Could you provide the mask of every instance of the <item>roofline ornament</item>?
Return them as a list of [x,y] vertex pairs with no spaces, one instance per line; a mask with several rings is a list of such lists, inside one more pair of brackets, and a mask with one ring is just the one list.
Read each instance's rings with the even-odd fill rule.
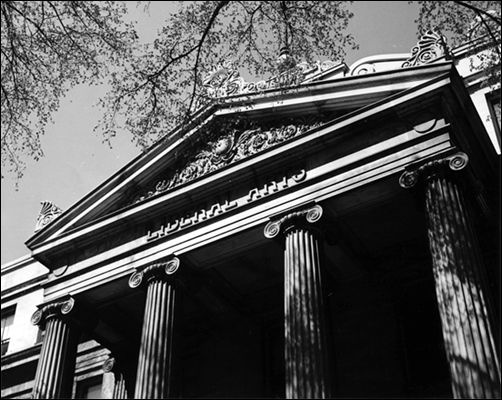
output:
[[305,61],[294,65],[289,57],[285,63],[281,63],[282,67],[293,65],[292,67],[284,69],[280,68],[280,73],[265,80],[254,82],[246,82],[240,75],[235,63],[230,60],[226,60],[215,65],[211,70],[203,79],[203,87],[205,90],[205,97],[212,99],[218,98],[222,98],[235,95],[255,93],[270,89],[275,89],[283,87],[289,87],[298,85],[316,73],[323,72],[342,63],[328,60],[322,62],[318,61],[310,63]]
[[34,232],[37,232],[50,223],[55,219],[61,214],[63,213],[63,210],[50,201],[41,201],[42,208],[37,218],[36,224]]
[[312,118],[298,118],[285,121],[280,125],[273,125],[266,127],[259,127],[249,126],[241,131],[234,126],[219,136],[208,139],[206,144],[193,150],[192,154],[185,159],[181,165],[168,175],[160,177],[154,185],[143,191],[134,193],[126,205],[134,204],[174,188],[248,157],[301,135],[323,124],[323,119],[316,120]]
[[416,46],[413,47],[411,51],[411,57],[402,64],[402,68],[422,65],[430,63],[442,57],[449,57],[449,53],[445,37],[438,32],[433,30],[429,30],[420,38]]

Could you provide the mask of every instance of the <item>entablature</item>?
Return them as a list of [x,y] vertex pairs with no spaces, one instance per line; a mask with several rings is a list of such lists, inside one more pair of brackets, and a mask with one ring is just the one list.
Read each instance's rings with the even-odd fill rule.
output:
[[176,129],[155,145],[145,154],[140,156],[76,204],[67,210],[53,222],[39,231],[25,243],[32,249],[71,230],[96,220],[114,211],[126,192],[133,187],[142,187],[150,181],[153,175],[158,174],[178,161],[178,156],[183,154],[200,140],[204,128],[212,124],[216,125],[228,118],[243,117],[249,120],[260,121],[268,119],[285,119],[302,115],[317,115],[322,114],[341,115],[376,102],[395,94],[427,83],[441,75],[451,73],[451,63],[432,65],[378,73],[366,76],[356,76],[313,82],[290,89],[272,90],[257,94],[236,96],[220,100],[197,113],[191,124]]
[[[305,182],[296,182],[293,177],[315,168],[363,151],[367,160],[397,150],[392,146],[379,150],[381,154],[371,154],[372,146],[385,143],[394,136],[405,135],[398,148],[415,145],[431,132],[439,135],[452,119],[459,118],[451,109],[457,108],[454,91],[455,74],[451,75],[451,64],[434,65],[435,70],[443,72],[417,85],[355,110],[342,114],[310,113],[299,125],[290,123],[295,119],[264,119],[264,123],[243,131],[222,130],[190,147],[187,157],[178,152],[179,169],[173,162],[148,174],[148,180],[133,189],[144,188],[139,201],[135,202],[131,192],[124,189],[116,200],[117,210],[103,215],[33,246],[33,256],[53,269],[64,273],[68,266],[110,251],[131,255],[143,248],[150,247],[154,238],[163,238],[207,223],[223,214],[236,212],[236,198],[252,197],[253,201],[262,199],[258,194],[263,190],[275,197],[288,194],[295,182],[304,187]],[[170,176],[182,179],[171,184],[161,176],[167,172]],[[235,146],[243,135],[246,139],[246,147]],[[480,139],[459,137],[456,144]],[[203,162],[197,166],[198,157],[202,157]],[[461,136],[470,135],[465,131]]]
[[[344,197],[344,207],[348,210],[366,206],[374,200],[366,195],[381,197],[384,193],[400,191],[396,178],[406,165],[416,160],[440,154],[453,148],[446,124],[425,134],[408,131],[339,158],[317,165],[311,164],[288,180],[290,184],[288,189],[273,189],[284,185],[277,181],[255,188],[239,197],[232,198],[218,215],[191,224],[172,232],[168,232],[169,220],[159,220],[156,227],[142,236],[125,244],[70,265],[64,275],[50,280],[46,285],[45,295],[47,299],[59,298],[65,291],[78,294],[128,276],[136,268],[142,267],[173,254],[181,258],[190,256],[195,252],[202,251],[217,258],[222,254],[213,248],[219,244],[231,242],[233,247],[243,247],[264,240],[263,227],[270,217],[314,201],[321,202]],[[213,260],[206,258],[199,268],[208,268]],[[410,139],[416,143],[409,147]],[[347,193],[352,200],[346,198]]]
[[[303,175],[313,168],[320,168],[334,160],[347,158],[355,152],[363,152],[368,159],[376,155],[371,153],[372,147],[401,134],[400,146],[410,145],[425,132],[445,129],[446,125],[434,104],[441,100],[437,94],[414,105],[415,93],[408,93],[407,96],[395,96],[390,103],[386,102],[338,118],[333,121],[315,127],[281,145],[269,148],[212,173],[201,176],[178,187],[173,188],[125,208],[44,245],[33,252],[35,256],[64,260],[60,265],[54,263],[51,268],[56,269],[106,251],[106,247],[120,249],[124,252],[132,252],[131,247],[126,244],[144,237],[141,246],[149,246],[154,237],[164,237],[201,224],[228,211],[243,210],[242,206],[269,196],[285,195],[297,184],[303,184]],[[79,248],[78,259],[69,259],[61,255],[72,253],[74,247]],[[388,151],[392,146],[378,150]],[[417,115],[416,108],[423,110]],[[430,111],[423,112],[424,107]]]

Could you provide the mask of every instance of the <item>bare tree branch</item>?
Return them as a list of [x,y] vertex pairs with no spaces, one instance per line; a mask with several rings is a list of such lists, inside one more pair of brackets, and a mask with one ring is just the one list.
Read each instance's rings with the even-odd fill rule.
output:
[[498,24],[501,25],[501,18],[495,16],[470,4],[466,3],[462,1],[452,1],[455,3],[459,5],[467,8],[474,11],[479,14],[482,14],[486,16],[491,19]]
[[195,63],[193,69],[193,77],[194,75],[193,84],[193,88],[190,103],[187,109],[186,120],[189,120],[191,110],[195,96],[196,89],[197,83],[197,73],[199,66],[201,50],[205,39],[209,32],[215,20],[219,13],[230,1],[220,1],[215,9],[212,14],[207,24],[197,45],[197,51]]
[[121,19],[126,11],[121,2],[109,1],[6,1],[1,3],[2,43],[2,146],[10,149],[2,153],[2,163],[21,173],[24,156],[36,158],[41,154],[40,139],[65,93],[75,84],[108,82],[111,89],[100,101],[104,113],[99,126],[105,142],[116,134],[118,127],[126,127],[138,144],[147,145],[159,138],[175,123],[186,122],[192,113],[201,81],[202,65],[214,65],[229,55],[240,63],[245,64],[258,75],[271,73],[276,67],[277,45],[282,42],[293,47],[299,58],[308,58],[314,47],[328,58],[342,59],[347,46],[354,46],[353,36],[344,32],[350,14],[343,2],[317,1],[288,2],[284,1],[204,1],[183,3],[176,14],[169,15],[162,31],[154,43],[145,45],[141,54],[135,31]]

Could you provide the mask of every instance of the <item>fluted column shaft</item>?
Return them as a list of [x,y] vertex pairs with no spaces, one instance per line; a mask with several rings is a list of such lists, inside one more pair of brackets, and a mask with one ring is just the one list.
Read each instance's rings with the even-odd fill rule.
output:
[[41,399],[47,399],[70,398],[71,396],[77,349],[80,332],[79,328],[65,317],[73,307],[73,298],[65,302],[54,303],[39,310],[32,316],[32,322],[45,328],[45,335],[43,341],[32,393],[32,398]]
[[124,377],[122,373],[115,373],[114,375],[115,381],[114,379],[113,399],[128,399],[125,381]]
[[[176,291],[174,281],[170,276],[178,269],[179,261],[176,257],[168,262],[155,264],[140,272],[141,280],[146,279],[147,293],[137,373],[135,392],[135,398],[143,398],[152,399],[169,397],[170,387],[174,325],[174,308]],[[130,282],[135,280],[139,273],[135,273],[131,278]],[[140,285],[133,283],[133,288]]]
[[[476,235],[475,235],[462,188],[447,167],[446,162],[436,162],[422,167],[421,172],[424,188],[429,244],[432,257],[433,270],[447,358],[450,366],[452,391],[455,398],[500,398],[500,367],[491,326],[486,294],[486,279]],[[457,171],[465,167],[468,158],[461,153],[459,158],[452,157],[446,160],[450,169]]]
[[155,279],[150,282],[148,286],[145,312],[138,365],[135,398],[146,398],[151,399],[168,397],[170,375],[173,325],[175,290],[171,282],[167,282],[160,279]]
[[322,216],[322,208],[317,205],[310,209],[290,214],[278,221],[269,223],[265,229],[265,236],[274,237],[281,231],[285,238],[284,262],[285,329],[285,372],[286,398],[329,398],[328,352],[326,334],[325,314],[322,288],[320,256],[320,245],[317,231],[310,224],[317,221]]
[[286,234],[284,255],[285,259],[285,330],[286,346],[285,350],[286,362],[286,398],[325,398],[327,394],[327,377],[326,342],[324,332],[324,308],[322,294],[318,239],[309,230],[292,227]]
[[[105,390],[109,396],[110,394],[112,399],[128,399],[128,393],[126,385],[126,379],[122,370],[117,364],[114,357],[109,357],[105,362],[103,366],[103,371],[105,374],[108,373],[111,375],[112,381],[112,387],[111,394],[109,389]],[[107,396],[102,396],[103,398],[107,398]]]

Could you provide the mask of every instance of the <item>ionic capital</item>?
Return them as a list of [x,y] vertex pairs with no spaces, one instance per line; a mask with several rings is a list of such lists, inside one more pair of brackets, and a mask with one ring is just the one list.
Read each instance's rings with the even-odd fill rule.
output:
[[66,299],[49,303],[41,306],[32,314],[31,321],[33,325],[38,325],[43,328],[47,319],[53,317],[58,318],[62,318],[67,316],[73,313],[75,308],[75,300],[73,297],[69,297]]
[[173,256],[172,257],[164,261],[154,263],[147,266],[141,269],[137,269],[129,278],[129,286],[132,288],[136,288],[140,286],[145,282],[149,282],[153,279],[168,279],[172,277],[178,269],[180,264],[180,260],[177,257]]
[[113,373],[117,373],[118,371],[118,366],[116,358],[114,357],[110,354],[103,364],[102,369],[104,373],[112,372]]
[[307,226],[307,224],[313,224],[321,219],[323,213],[323,209],[320,205],[316,204],[311,207],[289,213],[274,221],[270,221],[264,228],[264,234],[266,238],[274,238],[280,233],[285,233],[289,229],[296,226]]
[[429,178],[431,176],[443,171],[459,171],[463,169],[467,166],[469,159],[466,153],[458,152],[440,159],[434,159],[414,168],[408,169],[401,174],[399,181],[400,186],[407,189],[416,185],[420,180]]

